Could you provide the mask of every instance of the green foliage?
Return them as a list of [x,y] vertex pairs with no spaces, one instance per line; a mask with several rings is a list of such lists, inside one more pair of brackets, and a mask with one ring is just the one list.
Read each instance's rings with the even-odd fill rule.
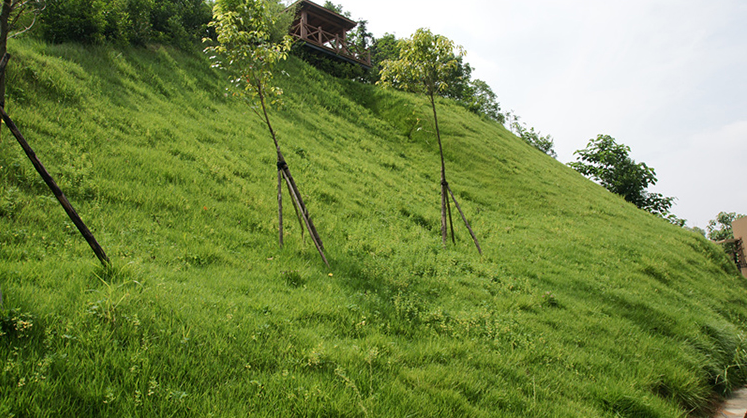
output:
[[367,29],[368,21],[364,20],[359,20],[356,26],[352,32],[348,34],[347,39],[348,45],[355,51],[361,54],[368,50],[372,45],[374,38],[372,33]]
[[[2,2],[0,6],[0,11],[6,7],[10,9],[0,13],[3,16],[7,14],[7,21],[0,25],[0,37],[6,39],[13,38],[30,30],[34,27],[38,17],[46,9],[46,0],[10,0]],[[1,33],[4,23],[7,24],[7,33]]]
[[420,28],[410,38],[399,41],[399,57],[395,60],[383,61],[378,84],[412,92],[421,92],[432,98],[436,95],[446,92],[449,87],[448,81],[453,78],[455,70],[459,68],[459,60],[465,53],[463,49],[444,36],[432,33],[429,29]]
[[372,61],[372,69],[371,73],[372,77],[371,82],[376,83],[380,78],[380,73],[382,69],[382,63],[386,61],[393,61],[399,59],[400,49],[400,44],[396,36],[390,33],[386,33],[383,37],[374,39],[370,50]]
[[[505,117],[501,112],[497,97],[486,82],[471,77],[472,67],[464,61],[464,50],[440,35],[433,35],[429,30],[421,29],[413,35],[412,39],[398,40],[391,33],[374,41],[372,49],[372,62],[377,78],[371,80],[378,84],[392,86],[409,91],[419,91],[416,87],[422,84],[427,95],[430,88],[435,95],[452,99],[472,112],[501,123],[505,123]],[[412,69],[404,62],[423,59],[426,64],[419,68],[416,64]],[[428,47],[432,50],[427,52]]]
[[458,101],[463,100],[471,96],[471,76],[473,69],[468,63],[464,62],[464,55],[454,55],[452,59],[456,60],[456,64],[444,75],[445,88],[439,92],[439,96],[454,99]]
[[432,233],[438,226],[432,133],[430,103],[422,97],[333,78],[293,57],[279,63],[276,82],[284,91],[285,105],[274,112],[278,129],[285,133],[298,175],[310,180],[305,192],[326,243],[332,269],[323,266],[297,224],[288,223],[286,247],[277,246],[276,190],[265,187],[277,175],[262,122],[223,94],[228,83],[203,55],[166,47],[144,49],[44,44],[28,39],[12,40],[7,109],[112,259],[116,269],[104,271],[12,138],[4,135],[0,148],[0,278],[4,310],[0,316],[6,334],[0,337],[0,416],[347,416],[652,417],[707,416],[713,397],[743,385],[747,286],[722,250],[704,238],[626,205],[559,162],[542,156],[497,124],[479,117],[449,100],[439,101],[440,125],[452,142],[446,154],[462,205],[484,238],[485,255],[479,258],[465,232],[446,250]]
[[[734,238],[732,227],[732,223],[736,220],[746,216],[735,212],[720,212],[715,219],[709,220],[707,227],[706,226],[708,240],[717,241],[722,241],[732,239]],[[731,257],[737,266],[740,261],[740,257],[737,251],[737,246],[733,243],[724,243],[723,246],[724,251]],[[706,235],[705,230],[703,235]]]
[[263,0],[217,0],[213,9],[213,20],[210,24],[217,34],[217,44],[205,48],[205,52],[211,55],[215,67],[228,70],[237,75],[231,79],[235,93],[246,94],[255,104],[264,108],[265,102],[271,104],[277,102],[283,91],[271,83],[276,65],[287,58],[293,41],[288,33],[276,43],[272,38],[272,32],[277,23],[277,13]]
[[554,158],[557,158],[557,154],[554,150],[554,144],[550,135],[542,136],[539,131],[535,132],[534,126],[527,130],[525,125],[524,125],[516,121],[512,123],[512,130],[528,144],[533,146],[548,155]]
[[371,72],[366,70],[358,64],[345,61],[330,57],[327,53],[318,51],[305,47],[301,44],[295,44],[292,49],[291,53],[318,69],[337,78],[348,80],[355,80],[367,82],[369,80]]
[[186,48],[190,48],[205,35],[210,16],[210,6],[203,0],[46,0],[47,6],[41,17],[43,39],[53,43],[76,42],[95,44],[106,43],[144,45],[151,43],[164,43]]
[[350,18],[350,13],[343,10],[343,6],[340,4],[336,4],[329,0],[326,0],[323,6],[323,7],[336,13],[347,17]]
[[711,240],[716,241],[720,241],[734,238],[732,227],[732,223],[738,219],[747,216],[742,214],[738,214],[735,212],[720,212],[715,219],[709,220],[707,227],[707,237]]
[[497,96],[486,82],[478,79],[474,79],[469,81],[469,93],[459,101],[469,110],[477,114],[485,116],[503,125],[506,121],[506,117],[501,111],[500,105],[497,100]]
[[630,148],[622,144],[617,144],[612,136],[599,134],[596,139],[590,140],[585,149],[577,151],[573,154],[578,155],[578,161],[567,164],[580,173],[596,181],[608,190],[623,197],[627,201],[651,213],[668,219],[672,222],[681,226],[685,222],[670,215],[669,210],[674,203],[675,197],[665,197],[658,193],[653,193],[646,190],[649,186],[654,185],[657,181],[654,169],[643,163],[637,163],[629,157]]

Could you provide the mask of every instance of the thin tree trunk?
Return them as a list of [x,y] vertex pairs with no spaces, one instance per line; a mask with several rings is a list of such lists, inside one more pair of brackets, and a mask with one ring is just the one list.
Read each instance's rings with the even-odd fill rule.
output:
[[93,251],[104,267],[110,267],[111,263],[109,259],[90,231],[70,203],[62,191],[45,168],[14,123],[2,107],[0,107],[0,114],[3,120],[16,138],[26,154],[36,169],[62,206],[72,221],[86,240]]
[[[448,205],[446,188],[448,184],[446,180],[445,169],[445,164],[441,139],[436,109],[435,105],[434,94],[430,91],[429,96],[432,107],[434,119],[434,123],[439,147],[441,162],[441,223],[442,245],[446,246],[448,233],[447,220],[447,205]],[[449,220],[451,222],[450,210],[448,210]],[[452,227],[452,239],[453,237],[453,225]]]
[[447,243],[447,239],[448,233],[447,227],[446,210],[445,211],[446,203],[446,199],[447,195],[446,193],[445,186],[442,182],[441,193],[441,227],[442,245],[445,247]]

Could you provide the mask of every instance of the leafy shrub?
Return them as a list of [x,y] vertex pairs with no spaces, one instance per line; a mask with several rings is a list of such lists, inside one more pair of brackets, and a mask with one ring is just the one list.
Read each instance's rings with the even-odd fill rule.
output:
[[121,44],[143,45],[154,42],[186,47],[197,41],[207,34],[207,24],[212,16],[210,6],[203,0],[50,0],[41,20],[42,36],[45,40],[55,43],[76,42],[91,44],[109,42]]

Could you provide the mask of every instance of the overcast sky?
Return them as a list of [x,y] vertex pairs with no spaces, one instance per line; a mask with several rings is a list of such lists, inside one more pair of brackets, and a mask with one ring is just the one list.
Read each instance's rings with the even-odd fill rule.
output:
[[473,77],[486,81],[496,93],[503,110],[513,110],[525,124],[553,137],[560,162],[574,161],[573,151],[584,148],[598,134],[607,134],[631,148],[631,158],[655,168],[659,182],[652,190],[679,198],[672,211],[691,226],[703,227],[721,211],[747,213],[747,15],[747,0],[525,0],[457,1],[435,0],[335,0],[354,20],[365,19],[376,38],[391,32],[401,39],[423,26],[449,38],[467,50],[466,60],[474,67]]

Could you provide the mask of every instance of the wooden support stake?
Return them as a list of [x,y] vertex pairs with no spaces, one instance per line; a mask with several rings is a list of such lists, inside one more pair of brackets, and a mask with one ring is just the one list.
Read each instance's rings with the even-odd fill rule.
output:
[[482,255],[482,251],[477,239],[464,214],[459,205],[453,193],[447,183],[446,187],[451,197],[454,202],[455,206],[461,215],[464,222],[470,234],[471,235],[480,255]]
[[278,202],[279,227],[279,244],[282,249],[284,244],[283,239],[283,224],[282,201],[282,172],[278,169],[278,192],[277,196]]
[[448,234],[446,213],[446,209],[447,195],[445,187],[442,182],[441,197],[441,225],[442,245],[446,248]]
[[16,138],[26,154],[36,169],[62,206],[64,210],[86,240],[93,251],[104,267],[110,267],[111,263],[109,259],[90,231],[70,203],[62,191],[40,161],[17,127],[2,107],[0,107],[0,113],[3,120]]
[[[298,221],[299,221],[299,225],[301,233],[302,240],[302,244],[305,245],[305,229],[304,222],[296,204],[292,205]],[[293,196],[292,195],[290,187],[290,185],[286,180],[286,184],[289,195]]]
[[[453,225],[452,212],[451,214],[450,203],[447,195],[446,201],[448,216],[449,223],[451,234],[452,239],[452,243],[455,244],[455,234]],[[444,189],[448,188],[448,183],[445,183],[444,188]]]
[[300,193],[286,163],[282,173],[284,174],[291,190],[292,194],[298,203],[299,210],[301,211],[302,216],[307,224],[310,235],[318,242],[321,249],[324,249],[323,243],[309,215]]

